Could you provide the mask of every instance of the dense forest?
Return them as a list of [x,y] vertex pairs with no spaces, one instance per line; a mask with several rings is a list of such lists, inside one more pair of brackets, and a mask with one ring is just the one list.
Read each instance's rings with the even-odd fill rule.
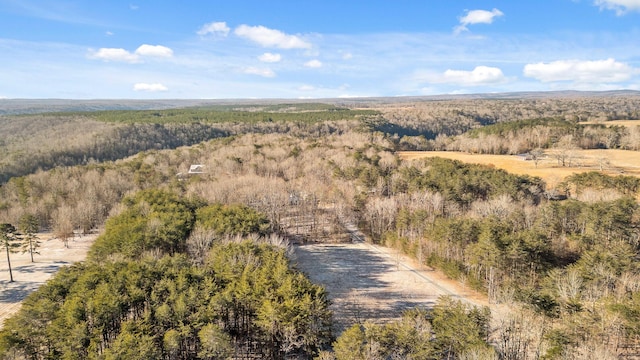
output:
[[[242,241],[232,241],[230,235],[246,236],[263,227],[267,220],[249,208],[237,206],[208,205],[199,201],[188,201],[173,193],[160,190],[148,190],[124,199],[122,212],[108,219],[104,232],[93,245],[87,261],[65,269],[26,300],[20,313],[8,321],[0,334],[0,353],[4,358],[23,357],[34,359],[62,358],[149,359],[215,359],[244,354],[258,354],[265,358],[277,359],[289,354],[311,354],[320,346],[330,341],[330,315],[324,290],[312,284],[301,274],[290,268],[286,253],[286,244],[276,237]],[[212,236],[227,241],[216,241],[202,258],[187,256],[200,245],[190,234],[194,227],[211,232]]]
[[[0,223],[17,224],[25,215],[35,218],[40,229],[51,230],[62,240],[76,233],[104,229],[85,262],[68,268],[27,300],[21,313],[7,322],[0,338],[5,357],[55,358],[126,357],[126,349],[139,347],[150,358],[224,358],[241,352],[271,358],[294,356],[345,359],[399,358],[604,359],[640,355],[640,270],[636,262],[640,253],[640,178],[591,172],[573,175],[551,189],[539,178],[516,175],[491,167],[435,158],[402,162],[395,153],[400,149],[442,149],[501,154],[568,148],[638,149],[640,127],[606,126],[609,119],[638,119],[638,96],[579,99],[459,100],[401,104],[373,104],[365,110],[337,108],[333,105],[263,106],[60,115],[94,126],[90,143],[101,136],[115,144],[122,141],[108,136],[133,129],[216,129],[215,136],[179,141],[175,132],[160,132],[163,146],[140,145],[141,152],[131,156],[124,145],[113,157],[78,161],[44,171],[49,165],[35,161],[19,177],[3,171],[6,181],[0,188]],[[334,242],[348,239],[344,224],[358,224],[370,241],[393,247],[487,295],[492,303],[509,305],[512,310],[507,317],[493,318],[485,311],[445,298],[431,309],[415,309],[396,322],[386,324],[358,323],[341,334],[331,334],[326,294],[289,266],[285,243],[299,241]],[[6,136],[1,151],[19,152],[19,141]],[[566,201],[554,201],[545,195],[552,189],[569,195]],[[55,337],[62,326],[83,342]],[[207,172],[190,176],[187,169],[197,163]],[[143,143],[152,138],[140,132],[130,138]],[[107,297],[113,289],[122,289],[123,299]],[[2,170],[19,168],[19,164],[8,159]],[[0,118],[6,127],[22,117]],[[267,263],[271,272],[254,267]],[[23,119],[40,124],[31,114]],[[313,311],[303,316],[295,311]],[[67,152],[71,145],[59,144]]]

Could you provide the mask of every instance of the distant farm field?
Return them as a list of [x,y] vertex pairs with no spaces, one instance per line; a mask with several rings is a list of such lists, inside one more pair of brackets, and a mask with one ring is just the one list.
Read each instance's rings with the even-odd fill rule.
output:
[[398,152],[399,157],[403,160],[412,160],[430,157],[439,157],[457,160],[468,163],[474,163],[492,166],[519,175],[529,175],[542,178],[551,188],[566,177],[575,173],[600,170],[609,175],[627,175],[640,177],[640,152],[623,150],[574,150],[572,154],[572,166],[560,166],[557,159],[554,155],[554,150],[547,150],[543,158],[539,161],[537,167],[533,160],[525,160],[521,157],[513,155],[497,155],[475,154],[447,151],[406,151]]
[[578,124],[585,125],[595,125],[618,126],[629,127],[640,126],[640,120],[614,120],[610,121],[591,121],[581,122]]

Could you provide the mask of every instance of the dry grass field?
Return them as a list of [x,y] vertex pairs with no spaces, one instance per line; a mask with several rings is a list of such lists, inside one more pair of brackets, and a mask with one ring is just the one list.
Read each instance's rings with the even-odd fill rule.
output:
[[640,126],[640,120],[613,120],[611,121],[591,121],[579,122],[579,124],[584,125],[596,125],[617,126],[632,127],[636,126]]
[[623,150],[574,150],[572,156],[572,166],[563,167],[559,165],[553,150],[546,150],[544,157],[536,164],[530,160],[524,160],[520,157],[511,155],[496,155],[474,154],[459,152],[437,151],[410,151],[398,152],[399,157],[403,160],[411,160],[429,157],[439,157],[457,160],[468,163],[475,163],[493,166],[514,174],[535,176],[543,179],[549,188],[553,188],[558,183],[568,176],[577,173],[591,171],[601,171],[609,175],[627,175],[640,177],[640,152]]

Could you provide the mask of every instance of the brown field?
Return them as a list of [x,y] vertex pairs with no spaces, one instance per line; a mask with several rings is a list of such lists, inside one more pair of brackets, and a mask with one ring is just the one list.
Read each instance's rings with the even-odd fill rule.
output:
[[411,160],[429,157],[439,157],[457,160],[468,163],[477,163],[496,167],[518,175],[529,175],[542,178],[547,184],[551,188],[568,176],[577,173],[592,171],[600,171],[600,165],[603,158],[609,162],[601,168],[604,173],[610,175],[628,175],[640,177],[640,152],[623,150],[575,150],[573,156],[573,167],[560,167],[552,149],[547,151],[536,167],[533,161],[524,159],[513,155],[492,155],[442,151],[408,151],[398,152],[399,157],[403,160]]
[[595,124],[610,126],[620,126],[629,127],[640,126],[640,120],[614,120],[610,121],[591,121],[579,122],[579,124],[584,125],[597,125]]

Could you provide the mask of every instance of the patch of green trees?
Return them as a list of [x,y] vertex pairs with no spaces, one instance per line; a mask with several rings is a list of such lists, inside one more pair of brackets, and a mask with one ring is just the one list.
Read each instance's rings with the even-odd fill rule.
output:
[[222,359],[241,356],[257,356],[268,359],[278,359],[288,356],[311,356],[331,341],[330,318],[327,296],[323,288],[313,284],[303,275],[290,267],[285,249],[247,240],[239,242],[214,242],[203,264],[194,264],[185,253],[185,241],[196,222],[229,235],[265,229],[265,219],[247,208],[207,205],[200,201],[187,201],[171,192],[160,190],[146,190],[123,200],[124,210],[108,221],[104,234],[97,239],[86,262],[62,269],[58,274],[25,300],[19,313],[7,320],[0,334],[0,358],[57,359]]
[[405,312],[401,320],[382,325],[368,322],[354,325],[343,332],[333,344],[333,351],[322,353],[320,359],[351,360],[382,359],[434,360],[441,359],[458,359],[464,356],[486,359],[495,358],[495,352],[488,343],[490,331],[490,314],[488,308],[481,308],[470,306],[449,297],[441,297],[431,310],[413,309]]

